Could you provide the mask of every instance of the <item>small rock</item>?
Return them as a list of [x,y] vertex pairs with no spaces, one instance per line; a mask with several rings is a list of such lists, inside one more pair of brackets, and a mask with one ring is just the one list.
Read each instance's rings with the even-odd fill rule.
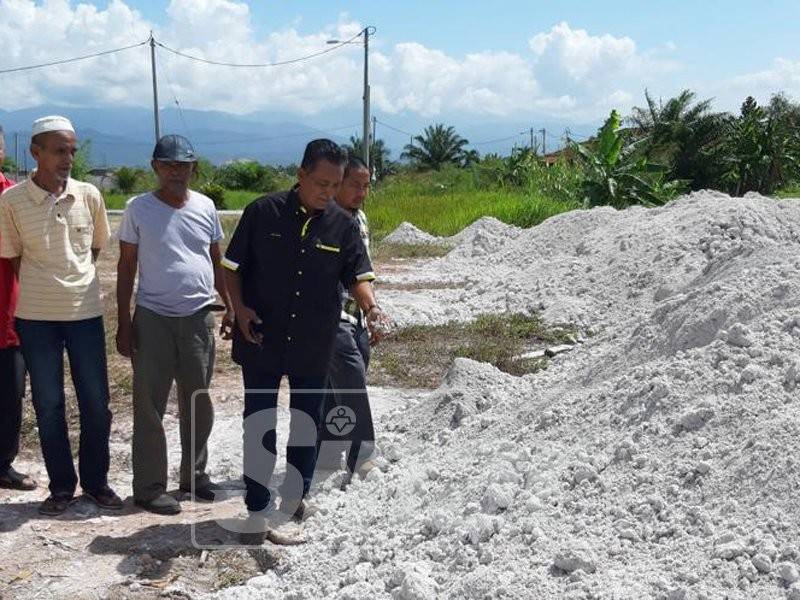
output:
[[491,484],[488,487],[481,500],[481,504],[484,511],[489,514],[495,514],[508,508],[513,503],[514,497],[514,486],[508,485]]
[[690,431],[696,431],[702,428],[714,415],[714,410],[707,406],[698,406],[682,414],[678,419],[675,428],[679,433],[681,430]]
[[704,461],[702,462],[701,462],[695,467],[695,471],[701,475],[705,475],[706,474],[710,471],[711,467],[709,463]]
[[719,546],[715,547],[713,554],[714,558],[719,558],[727,560],[731,560],[745,553],[745,548],[740,542],[730,542],[732,543],[723,544]]
[[570,547],[562,550],[555,555],[553,563],[555,567],[565,572],[570,573],[580,569],[587,573],[594,573],[596,570],[596,560],[590,549],[586,547]]
[[573,346],[568,344],[559,345],[545,349],[545,355],[551,358],[559,354],[572,350]]
[[764,574],[768,574],[772,569],[772,563],[769,557],[766,554],[760,553],[752,557],[751,561],[752,563],[758,571]]
[[751,337],[752,335],[749,329],[741,323],[736,323],[728,330],[727,337],[727,342],[732,345],[739,347],[750,347],[753,343]]
[[795,583],[787,590],[787,594],[786,596],[787,600],[800,600],[800,586]]
[[792,563],[786,562],[782,562],[777,567],[777,576],[781,579],[788,585],[800,580],[800,575],[796,566]]

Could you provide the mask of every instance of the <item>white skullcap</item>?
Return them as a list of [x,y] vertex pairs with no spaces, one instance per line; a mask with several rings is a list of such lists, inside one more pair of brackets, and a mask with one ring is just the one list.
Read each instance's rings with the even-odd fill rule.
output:
[[35,136],[39,134],[56,131],[66,131],[75,133],[72,123],[65,117],[56,115],[52,115],[37,119],[33,123],[31,137]]

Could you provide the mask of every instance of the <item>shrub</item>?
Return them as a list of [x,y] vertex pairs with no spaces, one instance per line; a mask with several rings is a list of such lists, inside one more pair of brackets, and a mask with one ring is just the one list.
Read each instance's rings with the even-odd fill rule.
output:
[[140,175],[139,169],[123,166],[116,170],[117,187],[119,191],[124,194],[129,194],[136,189],[136,185]]
[[210,198],[214,203],[218,210],[223,210],[227,208],[225,197],[226,191],[224,187],[216,183],[210,182],[200,187],[200,192]]

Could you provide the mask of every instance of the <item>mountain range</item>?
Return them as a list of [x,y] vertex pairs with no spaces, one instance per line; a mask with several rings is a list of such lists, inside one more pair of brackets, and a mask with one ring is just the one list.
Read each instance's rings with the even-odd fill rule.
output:
[[[230,160],[249,159],[276,165],[298,164],[307,141],[320,137],[328,137],[339,143],[348,143],[350,136],[361,136],[361,114],[358,109],[348,113],[331,111],[300,120],[296,114],[258,113],[239,115],[217,111],[204,111],[172,107],[159,110],[160,133],[178,133],[189,138],[199,154],[217,164]],[[137,107],[69,107],[48,105],[11,111],[0,111],[0,123],[5,131],[7,156],[14,158],[15,152],[21,167],[32,161],[27,152],[31,122],[40,116],[62,113],[74,122],[80,140],[90,140],[91,162],[96,167],[131,166],[144,166],[148,164],[155,138],[153,110]],[[529,128],[535,124],[523,122],[476,121],[464,116],[456,116],[451,120],[437,118],[425,120],[416,115],[377,115],[377,137],[384,140],[391,153],[390,158],[397,160],[412,134],[420,134],[425,126],[439,121],[454,125],[458,133],[472,142],[481,154],[492,152],[507,154],[513,145],[526,145],[530,143]],[[546,127],[551,132],[548,137],[547,150],[562,146],[561,136],[570,123],[551,121],[535,123],[536,130]],[[573,126],[579,129],[593,129],[597,124]],[[536,131],[537,140],[542,134]]]

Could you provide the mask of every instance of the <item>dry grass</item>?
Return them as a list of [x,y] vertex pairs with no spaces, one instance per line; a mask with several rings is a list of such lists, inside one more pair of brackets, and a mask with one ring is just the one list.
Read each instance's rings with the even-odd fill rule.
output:
[[436,388],[455,357],[464,357],[490,363],[504,371],[516,375],[532,373],[546,367],[546,359],[522,359],[516,358],[527,350],[541,348],[566,341],[575,331],[571,326],[546,326],[539,317],[519,314],[483,315],[468,323],[455,322],[434,326],[411,326],[399,331],[376,348],[370,366],[370,382],[375,385],[430,388]]

